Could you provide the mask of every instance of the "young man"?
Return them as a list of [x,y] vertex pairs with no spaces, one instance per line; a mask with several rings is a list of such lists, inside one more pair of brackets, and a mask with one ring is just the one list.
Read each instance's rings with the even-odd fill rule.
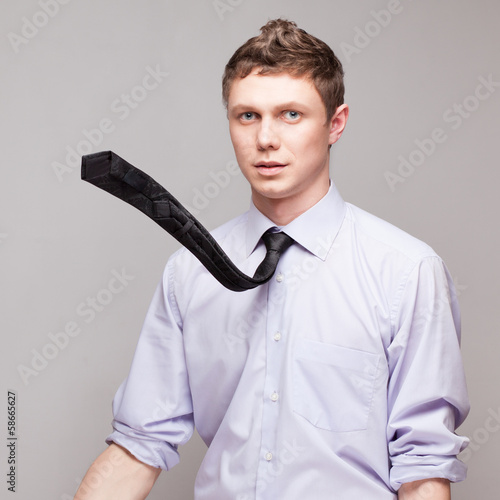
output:
[[196,500],[303,499],[442,500],[450,498],[449,482],[465,479],[465,467],[456,457],[467,441],[453,432],[469,411],[459,347],[459,315],[453,286],[443,262],[428,246],[387,223],[343,201],[329,177],[330,147],[342,136],[349,112],[343,100],[342,66],[328,46],[289,22],[275,19],[235,52],[227,66],[222,84],[232,142],[240,168],[252,187],[252,204],[248,212],[217,229],[213,234],[240,269],[251,276],[265,254],[262,233],[280,229],[295,240],[281,257],[273,280],[253,290],[237,293],[224,289],[187,250],[178,251],[169,261],[146,318],[128,379],[120,388],[114,400],[114,431],[107,439],[111,446],[96,460],[83,481],[75,499],[145,499],[161,469],[168,470],[178,462],[177,446],[187,442],[195,428],[209,447],[195,482]]

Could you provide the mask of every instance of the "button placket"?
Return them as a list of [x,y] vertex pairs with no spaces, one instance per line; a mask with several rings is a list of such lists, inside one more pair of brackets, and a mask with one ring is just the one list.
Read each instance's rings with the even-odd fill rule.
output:
[[[283,364],[283,357],[285,353],[285,346],[283,342],[282,319],[286,293],[286,284],[285,277],[282,272],[278,272],[273,280],[268,283],[266,334],[266,371],[263,396],[261,456],[257,472],[257,481],[266,479],[269,474],[269,468],[276,450],[276,432],[279,425],[280,403],[281,372]],[[257,499],[261,498],[258,494]]]

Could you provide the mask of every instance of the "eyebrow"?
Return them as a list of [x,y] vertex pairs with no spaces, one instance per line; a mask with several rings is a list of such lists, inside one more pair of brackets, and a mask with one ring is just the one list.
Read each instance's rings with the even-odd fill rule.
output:
[[[300,103],[296,101],[288,101],[290,102],[279,103],[272,107],[275,111],[277,109],[284,110],[309,109],[308,106],[303,103]],[[238,113],[246,111],[255,110],[260,106],[251,105],[249,104],[239,103],[235,105],[230,107],[229,108],[228,112],[233,113]]]

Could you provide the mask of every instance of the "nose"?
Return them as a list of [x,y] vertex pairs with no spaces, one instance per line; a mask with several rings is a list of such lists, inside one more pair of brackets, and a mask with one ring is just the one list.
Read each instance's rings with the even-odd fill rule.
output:
[[280,139],[276,129],[275,125],[271,119],[262,119],[257,133],[257,148],[260,150],[266,150],[271,149],[275,150],[280,148]]

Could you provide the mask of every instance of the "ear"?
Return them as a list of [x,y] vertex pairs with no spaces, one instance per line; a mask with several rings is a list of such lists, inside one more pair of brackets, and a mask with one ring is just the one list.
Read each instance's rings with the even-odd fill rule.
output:
[[330,128],[329,139],[329,144],[330,146],[339,140],[345,128],[347,121],[349,113],[349,108],[347,104],[343,104],[337,108],[334,115],[331,120],[329,124]]

